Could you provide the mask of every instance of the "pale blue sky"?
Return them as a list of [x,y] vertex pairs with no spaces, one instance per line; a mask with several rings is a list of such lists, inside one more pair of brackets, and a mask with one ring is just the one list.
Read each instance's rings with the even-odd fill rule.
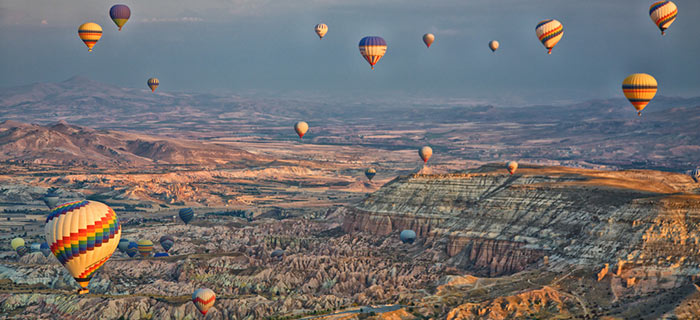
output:
[[[659,94],[670,96],[698,96],[700,90],[700,0],[676,0],[680,14],[664,38],[647,15],[652,0],[494,0],[484,1],[446,0],[442,1],[406,0],[377,1],[355,0],[228,0],[208,1],[160,0],[111,2],[90,0],[3,0],[0,4],[0,70],[0,86],[5,87],[37,82],[58,81],[77,75],[124,87],[145,87],[146,78],[153,76],[160,78],[162,91],[225,89],[233,92],[260,91],[275,94],[298,93],[341,95],[396,95],[463,98],[499,101],[509,100],[540,103],[549,101],[620,97],[620,82],[631,72],[651,73],[659,82]],[[535,35],[534,27],[541,19],[558,18],[564,25],[564,37],[550,57]],[[386,39],[389,51],[372,72],[357,50],[357,43],[365,35],[379,35]],[[98,22],[105,34],[90,54],[77,36],[77,26],[86,21]],[[115,3],[128,4],[132,11],[132,18],[120,33],[109,18],[108,9]],[[319,41],[312,29],[319,21],[329,25],[329,33]],[[420,39],[425,32],[433,32],[437,38],[431,49],[426,49]],[[493,55],[487,47],[488,40],[500,40],[501,49]]]

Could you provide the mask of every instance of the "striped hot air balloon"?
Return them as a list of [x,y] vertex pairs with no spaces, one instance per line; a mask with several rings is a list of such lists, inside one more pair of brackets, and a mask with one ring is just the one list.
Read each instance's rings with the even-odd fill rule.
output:
[[155,89],[159,86],[159,81],[157,78],[153,77],[147,80],[147,85],[154,93]]
[[152,241],[148,240],[140,240],[138,243],[138,250],[142,257],[146,257],[150,256],[151,252],[153,251],[153,247],[154,245]]
[[324,37],[328,30],[328,28],[326,24],[320,23],[322,24],[317,24],[314,29],[316,33],[319,37],[321,39]]
[[387,43],[383,38],[376,36],[368,36],[361,39],[359,43],[359,49],[361,54],[371,66],[372,70],[375,64],[383,57],[386,52],[387,48]]
[[540,21],[536,27],[536,33],[539,39],[548,51],[548,54],[551,54],[552,49],[561,39],[563,35],[563,25],[559,21],[552,19]]
[[193,219],[194,215],[193,209],[191,208],[182,208],[184,209],[180,209],[179,214],[180,217],[185,224],[187,224]]
[[118,4],[111,7],[109,12],[111,18],[118,27],[120,32],[124,25],[130,17],[131,13],[129,7],[122,4]]
[[294,128],[300,139],[303,138],[303,137],[308,130],[309,129],[309,125],[305,122],[304,121],[300,121],[296,123],[295,122]]
[[205,316],[208,311],[214,304],[216,299],[216,295],[211,289],[205,288],[200,288],[195,291],[192,296],[192,300],[194,304],[201,313]]
[[489,42],[489,48],[493,51],[491,52],[495,52],[500,46],[499,42],[495,40],[493,40]]
[[639,116],[641,116],[641,112],[655,96],[658,87],[656,79],[650,75],[643,73],[637,73],[631,75],[624,79],[622,86],[623,92],[626,97],[636,109]]
[[433,153],[433,152],[432,148],[428,146],[424,146],[418,150],[418,153],[420,157],[424,162],[426,165],[427,163],[427,162],[431,157]]
[[121,227],[117,216],[111,208],[104,204],[96,201],[81,200],[65,203],[57,206],[47,218],[45,228],[46,240],[52,252],[70,273],[82,288],[77,293],[82,294],[89,292],[87,287],[92,276],[111,256],[118,245],[121,235]]
[[662,35],[665,35],[665,30],[669,28],[670,26],[675,20],[677,16],[678,12],[676,5],[670,1],[659,1],[654,3],[650,6],[649,13],[651,19],[657,26],[661,31]]
[[87,22],[79,26],[78,33],[80,38],[85,44],[88,48],[91,52],[94,46],[100,39],[102,35],[102,30],[101,26],[95,23],[91,22]]
[[691,177],[696,183],[700,182],[700,168],[695,168],[691,173]]
[[376,170],[373,168],[368,168],[367,170],[366,168],[365,174],[368,179],[369,180],[371,181],[376,174]]
[[166,235],[164,236],[162,236],[159,240],[159,242],[166,253],[167,253],[174,244],[175,240],[172,236]]
[[28,253],[30,252],[30,248],[29,248],[25,246],[19,246],[16,250],[17,253],[19,257],[23,257],[24,256]]
[[128,246],[126,252],[129,257],[134,257],[138,252],[138,243],[133,241],[131,241]]
[[427,33],[423,35],[423,41],[426,45],[429,49],[435,39],[435,36],[431,33]]

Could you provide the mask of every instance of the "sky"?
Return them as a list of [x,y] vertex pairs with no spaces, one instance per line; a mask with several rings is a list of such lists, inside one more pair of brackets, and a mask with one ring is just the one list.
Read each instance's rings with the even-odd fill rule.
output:
[[[121,33],[109,18],[108,10],[115,2],[88,0],[2,0],[0,5],[0,88],[39,82],[61,81],[76,75],[123,87],[145,88],[147,77],[158,77],[161,83],[159,90],[201,92],[220,90],[235,92],[262,92],[272,95],[323,95],[355,97],[418,97],[428,99],[444,97],[498,102],[539,103],[621,97],[621,82],[628,74],[642,72],[652,74],[659,82],[659,94],[667,96],[700,96],[700,0],[674,0],[679,8],[678,18],[663,37],[648,15],[650,0],[431,0],[186,0],[123,1],[133,13]],[[555,18],[564,24],[564,37],[549,56],[535,34],[535,26],[540,20]],[[358,41],[366,35],[381,35],[388,43],[387,53],[372,71],[357,49]],[[88,20],[103,26],[104,33],[91,54],[77,36],[77,27]],[[312,31],[316,23],[326,23],[330,30],[322,41]],[[420,40],[425,32],[435,33],[436,41],[429,50]],[[493,39],[500,41],[501,48],[493,54],[486,45]]]

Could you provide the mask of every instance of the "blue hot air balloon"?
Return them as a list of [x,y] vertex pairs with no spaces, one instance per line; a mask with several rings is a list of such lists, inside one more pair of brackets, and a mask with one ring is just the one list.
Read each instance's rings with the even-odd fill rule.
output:
[[154,257],[167,257],[170,255],[166,252],[158,252],[154,254]]
[[175,239],[171,236],[167,235],[160,237],[159,241],[165,252],[168,252],[170,249],[174,244]]
[[125,23],[127,22],[130,17],[131,12],[128,6],[122,4],[118,4],[111,7],[110,12],[110,17],[115,23],[118,27],[120,32]]
[[192,220],[194,216],[194,212],[192,208],[182,208],[184,209],[180,209],[179,214],[180,218],[182,219],[185,224],[187,224]]
[[52,253],[50,248],[47,242],[42,242],[40,246],[40,250],[45,257],[47,257]]
[[407,243],[411,244],[415,241],[416,237],[416,233],[412,230],[402,230],[400,234],[400,239],[403,243]]
[[699,182],[700,182],[700,168],[696,168],[691,172],[691,176],[696,183]]
[[132,241],[129,244],[126,253],[130,256],[128,257],[133,257],[139,252],[138,249],[138,245],[136,242]]

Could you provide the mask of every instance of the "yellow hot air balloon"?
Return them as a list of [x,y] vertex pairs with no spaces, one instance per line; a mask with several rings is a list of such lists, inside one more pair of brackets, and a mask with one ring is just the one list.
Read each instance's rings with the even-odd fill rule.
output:
[[551,54],[552,49],[561,39],[563,35],[563,25],[558,21],[554,19],[548,19],[540,22],[536,27],[536,33],[539,39],[548,51],[548,54]]
[[149,78],[147,81],[147,85],[154,93],[155,89],[159,86],[159,80],[156,78]]
[[662,35],[665,35],[665,31],[675,20],[677,16],[678,12],[676,5],[670,1],[660,1],[653,3],[650,7],[649,14],[651,19],[657,26],[661,31]]
[[638,115],[641,116],[641,112],[654,97],[657,91],[658,84],[655,78],[650,75],[643,73],[637,73],[631,75],[624,79],[622,86],[623,92],[627,99],[628,99],[638,112]]
[[309,127],[307,123],[303,121],[298,121],[294,126],[294,128],[297,134],[299,135],[300,139],[303,138],[303,137],[308,130]]
[[424,162],[426,165],[427,163],[427,162],[431,157],[433,153],[433,152],[432,148],[428,146],[423,146],[425,147],[420,148],[418,154],[419,152],[419,155]]
[[101,26],[95,23],[91,22],[87,22],[79,26],[78,33],[80,38],[85,44],[90,52],[97,42],[101,38],[102,34],[102,30]]
[[24,239],[17,237],[19,238],[13,238],[15,239],[11,240],[11,246],[13,250],[16,250],[18,247],[26,245]]
[[518,167],[518,163],[514,161],[508,161],[506,165],[508,172],[512,175],[515,173]]
[[423,41],[429,49],[435,38],[435,36],[431,33],[427,33],[423,35]]
[[489,42],[489,48],[494,52],[498,49],[500,45],[498,41],[494,40],[493,40]]
[[62,204],[56,207],[47,218],[45,228],[46,240],[52,252],[70,273],[82,288],[77,293],[83,294],[88,292],[87,286],[94,273],[109,259],[119,244],[121,233],[121,227],[116,214],[111,208],[104,204],[96,201],[81,200]]
[[317,24],[315,27],[315,31],[316,33],[319,37],[321,39],[324,37],[328,30],[328,28],[326,24]]

